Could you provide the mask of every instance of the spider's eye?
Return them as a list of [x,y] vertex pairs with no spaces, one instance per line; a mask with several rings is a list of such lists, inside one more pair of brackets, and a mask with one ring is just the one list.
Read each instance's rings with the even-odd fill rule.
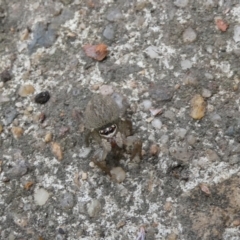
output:
[[100,135],[106,138],[110,138],[114,136],[116,132],[117,128],[117,126],[115,125],[111,125],[111,126],[101,130],[99,132]]

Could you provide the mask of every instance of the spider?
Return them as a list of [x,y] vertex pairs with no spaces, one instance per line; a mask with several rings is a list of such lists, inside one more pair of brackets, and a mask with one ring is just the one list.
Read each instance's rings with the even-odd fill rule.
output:
[[132,123],[130,119],[125,119],[127,106],[125,100],[121,95],[117,93],[113,93],[112,95],[108,95],[94,94],[91,100],[87,104],[84,116],[84,123],[87,130],[86,141],[88,145],[91,141],[97,143],[97,148],[93,156],[93,161],[98,167],[111,176],[111,168],[107,166],[105,161],[108,155],[111,154],[112,158],[121,158],[123,151],[131,152],[131,160],[137,156],[141,159],[142,143],[136,136],[132,136],[133,134],[132,127]]

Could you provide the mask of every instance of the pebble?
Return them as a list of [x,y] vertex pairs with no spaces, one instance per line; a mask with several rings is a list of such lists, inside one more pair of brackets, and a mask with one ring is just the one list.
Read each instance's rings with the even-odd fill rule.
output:
[[142,106],[143,106],[145,110],[149,110],[152,106],[152,102],[149,100],[145,100],[142,102]]
[[113,180],[114,180],[119,183],[123,182],[125,180],[126,176],[126,174],[124,170],[120,167],[113,167],[115,168],[111,169],[110,173],[111,173]]
[[205,88],[203,88],[202,91],[202,96],[206,98],[212,97],[210,96],[212,95],[211,91]]
[[175,0],[174,3],[174,5],[180,8],[183,8],[187,6],[188,4],[188,0]]
[[169,110],[168,110],[164,112],[164,117],[170,119],[170,120],[174,120],[175,118],[175,113]]
[[4,119],[4,124],[6,125],[10,125],[13,121],[18,115],[18,111],[14,108],[11,107],[7,108],[4,114],[5,118]]
[[159,58],[159,52],[160,52],[158,48],[159,47],[154,46],[151,46],[147,47],[144,51],[151,59],[155,59]]
[[42,206],[46,203],[50,195],[46,190],[42,188],[37,188],[39,189],[35,189],[34,194],[34,200],[37,205]]
[[83,172],[82,175],[82,180],[87,180],[88,176],[89,175],[85,172]]
[[164,144],[168,143],[169,140],[169,136],[167,135],[162,135],[160,139],[161,143]]
[[151,114],[151,116],[156,116],[162,113],[163,111],[163,109],[161,108],[154,109],[156,108],[150,108],[149,110]]
[[29,106],[28,106],[26,110],[31,113],[33,111],[33,107]]
[[52,28],[51,24],[46,23],[42,22],[37,22],[34,27],[32,40],[29,42],[28,46],[28,50],[31,55],[34,52],[39,48],[43,47],[47,48],[52,46],[53,45],[57,38],[57,30],[53,28]]
[[26,97],[34,93],[35,91],[35,89],[32,85],[28,84],[26,85],[22,85],[19,90],[18,93],[21,97]]
[[18,160],[12,168],[6,172],[6,176],[8,179],[12,179],[19,178],[26,174],[28,170],[28,166],[26,162],[22,160]]
[[151,88],[149,94],[150,92],[150,96],[154,99],[158,101],[171,101],[172,98],[174,93],[174,89],[170,87],[164,87],[160,85],[156,85],[155,87]]
[[214,76],[213,75],[209,73],[206,73],[204,74],[207,79],[212,80],[214,79]]
[[215,113],[211,113],[209,117],[211,121],[215,124],[217,124],[221,122],[221,116],[219,114]]
[[240,40],[240,25],[236,25],[234,28],[234,34],[233,38],[235,42],[239,42]]
[[206,104],[204,100],[201,95],[197,94],[192,98],[192,99],[190,103],[191,103],[191,109],[190,116],[194,119],[198,120],[204,117],[206,109]]
[[0,87],[1,89],[4,85],[4,82],[1,81],[0,83]]
[[176,137],[178,137],[182,139],[184,139],[187,133],[187,130],[183,128],[178,128],[180,129],[177,129],[174,131],[176,135]]
[[191,85],[195,86],[198,85],[198,81],[197,77],[192,74],[186,74],[183,78],[183,84],[186,85]]
[[180,160],[184,162],[188,162],[192,156],[193,155],[192,152],[188,152],[187,148],[181,147],[171,147],[170,146],[169,151],[172,157],[177,158],[175,159]]
[[91,148],[85,148],[79,153],[79,157],[82,158],[87,158],[91,151]]
[[205,152],[206,156],[208,159],[208,160],[212,162],[219,161],[220,159],[216,152],[215,151],[211,149],[207,149]]
[[88,204],[87,205],[87,211],[90,217],[97,217],[98,215],[101,210],[101,203],[96,199],[92,199],[92,201]]
[[162,124],[161,120],[156,118],[157,119],[153,119],[153,121],[151,123],[153,127],[157,129],[161,129],[162,125]]
[[55,156],[60,162],[63,158],[63,152],[61,147],[57,142],[53,142],[51,146],[52,151]]
[[160,151],[160,149],[158,145],[156,144],[152,144],[150,147],[150,151],[149,149],[150,155],[154,156],[158,156],[158,155]]
[[177,240],[178,239],[178,235],[175,233],[173,232],[168,235],[166,240]]
[[3,96],[5,95],[0,94],[0,103],[5,103],[10,101],[10,98],[7,96]]
[[187,138],[187,141],[189,145],[194,145],[195,144],[197,140],[195,136],[191,135],[190,134]]
[[11,131],[15,139],[19,139],[23,134],[24,132],[23,128],[19,127],[13,127],[12,126]]
[[239,164],[240,160],[240,155],[239,154],[235,154],[229,157],[229,163],[232,165]]
[[110,85],[102,85],[99,89],[100,93],[103,95],[109,95],[113,94],[114,90],[113,92],[113,87]]
[[192,62],[191,61],[186,59],[187,60],[182,60],[181,63],[180,63],[183,70],[190,69],[192,66]]
[[72,193],[68,192],[66,192],[62,197],[60,200],[60,205],[62,209],[69,209],[73,208],[74,204],[74,197]]
[[107,17],[106,17],[108,21],[113,21],[111,22],[117,21],[123,18],[123,16],[121,12],[118,8],[115,8],[108,12]]
[[4,83],[12,79],[12,77],[8,69],[5,69],[0,75],[1,81]]
[[107,39],[109,40],[113,40],[115,35],[114,26],[111,24],[110,24],[106,26],[103,32],[103,36]]
[[34,99],[36,103],[40,104],[44,104],[49,101],[50,97],[50,93],[48,91],[45,91],[41,92],[35,96],[35,99]]
[[195,31],[190,27],[188,27],[183,33],[183,41],[186,43],[190,43],[195,41],[197,37],[197,35]]
[[0,123],[0,135],[3,131],[3,127]]
[[52,140],[53,134],[50,132],[46,133],[46,134],[44,138],[44,142],[47,143],[51,142]]
[[18,103],[15,103],[15,106],[18,108],[20,108],[24,105],[20,102],[16,102]]

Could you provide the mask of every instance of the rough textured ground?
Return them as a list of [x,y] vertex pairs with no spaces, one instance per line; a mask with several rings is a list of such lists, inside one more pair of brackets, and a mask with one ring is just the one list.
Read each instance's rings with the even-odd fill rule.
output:
[[[54,0],[37,1],[29,0],[0,0],[0,49],[1,55],[0,70],[1,74],[0,93],[0,239],[45,239],[87,239],[136,239],[141,228],[146,230],[146,239],[186,240],[211,239],[240,240],[240,190],[239,186],[240,154],[240,114],[239,110],[240,52],[240,5],[238,0],[205,0],[201,1],[187,0]],[[116,183],[91,163],[91,148],[84,147],[83,116],[85,107],[90,98],[104,84],[112,87],[126,96],[130,104],[135,133],[143,140],[144,157],[140,163],[130,161],[128,153],[119,163],[126,173],[126,179],[121,183]],[[83,50],[83,45],[105,43],[110,53],[104,61],[98,62],[87,57]],[[34,100],[35,95],[46,90],[50,92],[51,98],[46,104],[37,104]],[[152,117],[149,108],[149,103],[153,109],[163,108],[163,114]],[[61,146],[63,158],[53,153],[52,148]],[[26,92],[19,91],[20,87],[28,85]],[[196,106],[196,95],[201,104]],[[197,111],[198,118],[194,115],[193,110]],[[154,155],[154,149],[160,151]]]

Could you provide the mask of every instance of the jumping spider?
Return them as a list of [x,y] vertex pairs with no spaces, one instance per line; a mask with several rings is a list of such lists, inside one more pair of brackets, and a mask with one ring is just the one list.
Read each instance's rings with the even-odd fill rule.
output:
[[124,150],[131,153],[131,159],[137,157],[141,160],[142,142],[136,138],[138,137],[132,136],[132,122],[124,118],[126,115],[126,105],[124,99],[121,95],[117,93],[113,93],[111,96],[107,95],[95,94],[92,98],[87,105],[84,116],[84,120],[85,126],[88,131],[86,137],[87,145],[91,140],[95,141],[98,145],[97,149],[96,149],[92,160],[98,167],[111,176],[111,168],[107,165],[105,161],[108,156],[111,155],[112,159],[120,159]]

